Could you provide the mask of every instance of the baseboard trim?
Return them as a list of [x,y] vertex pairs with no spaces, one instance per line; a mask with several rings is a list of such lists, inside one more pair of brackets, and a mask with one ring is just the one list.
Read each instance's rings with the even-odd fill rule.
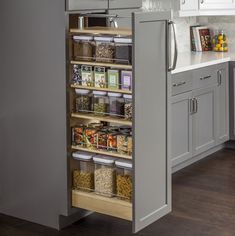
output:
[[[190,165],[194,164],[194,163],[199,161],[199,160],[203,159],[212,154],[224,148],[224,147],[228,147],[226,146],[228,145],[222,144],[220,145],[219,145],[208,150],[209,151],[203,152],[203,153],[193,157],[193,158],[190,159],[180,164],[173,167],[172,169],[172,173],[178,172],[179,171],[184,168],[185,168]],[[234,150],[235,148],[235,141],[234,143]]]

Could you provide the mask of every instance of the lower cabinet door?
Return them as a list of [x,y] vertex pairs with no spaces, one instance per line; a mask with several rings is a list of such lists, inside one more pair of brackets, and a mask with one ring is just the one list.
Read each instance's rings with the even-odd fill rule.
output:
[[109,0],[109,9],[117,9],[134,8],[141,8],[142,4],[142,0]]
[[195,90],[193,93],[193,97],[194,97],[196,101],[195,106],[195,112],[193,116],[193,155],[197,155],[202,153],[206,151],[215,146],[216,142],[216,125],[217,121],[216,118],[217,114],[216,109],[216,86],[218,85],[216,85],[212,87]]
[[192,158],[192,92],[188,92],[172,97],[171,100],[171,132],[172,130],[171,139],[171,147],[172,145],[171,154],[171,158],[173,167],[191,158]]

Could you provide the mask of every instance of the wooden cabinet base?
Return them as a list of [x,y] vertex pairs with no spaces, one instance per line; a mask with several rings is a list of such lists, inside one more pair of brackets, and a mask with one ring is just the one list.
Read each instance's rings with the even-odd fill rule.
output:
[[72,206],[75,207],[88,210],[91,211],[108,215],[127,220],[131,221],[132,219],[132,204],[128,202],[123,201],[116,198],[109,198],[97,195],[94,193],[89,193],[73,190],[72,193]]

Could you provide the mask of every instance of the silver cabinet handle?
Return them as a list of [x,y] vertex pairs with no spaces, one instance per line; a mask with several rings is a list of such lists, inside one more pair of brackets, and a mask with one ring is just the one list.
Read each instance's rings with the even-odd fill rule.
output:
[[220,69],[217,73],[217,78],[218,76],[217,80],[218,78],[218,86],[221,86],[222,82],[222,72]]
[[[173,31],[174,45],[174,54],[173,63],[174,64],[170,65],[171,63],[167,63],[171,66],[169,66],[168,71],[173,71],[176,67],[178,56],[178,47],[177,43],[176,32],[175,23],[173,21],[169,21],[168,23],[170,27],[171,26]],[[172,50],[169,50],[168,60],[169,62],[171,57],[170,55],[170,51]]]
[[197,113],[198,111],[198,102],[197,98],[194,98],[194,113]]
[[189,99],[189,108],[190,114],[193,114],[194,112],[194,99]]
[[186,84],[186,82],[185,81],[181,81],[183,82],[175,83],[171,86],[175,87],[178,87]]
[[213,76],[209,75],[208,76],[202,77],[201,76],[200,80],[204,80],[209,79]]
[[186,1],[187,0],[183,0],[182,3],[182,5],[185,5]]
[[201,0],[201,4],[204,4],[204,0]]

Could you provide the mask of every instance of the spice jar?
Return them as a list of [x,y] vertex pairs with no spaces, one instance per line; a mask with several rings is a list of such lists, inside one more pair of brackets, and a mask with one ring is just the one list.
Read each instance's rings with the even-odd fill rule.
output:
[[117,160],[119,161],[115,161],[116,169],[116,189],[117,197],[122,200],[131,201],[132,199],[133,186],[132,175],[132,162],[128,161],[123,161]]
[[93,156],[89,154],[82,152],[76,152],[72,154],[73,158],[78,161],[78,168],[74,169],[73,174],[73,188],[77,190],[89,191],[93,191],[94,189],[94,169]]
[[104,128],[100,130],[99,130],[97,134],[97,149],[102,150],[107,150],[107,141],[108,135],[107,130],[108,129]]
[[124,90],[131,91],[132,87],[132,71],[121,71],[121,89]]
[[131,64],[132,62],[132,39],[128,38],[114,38],[115,46],[115,62],[119,64]]
[[95,165],[94,179],[95,181],[95,193],[98,194],[108,197],[113,197],[115,193],[115,183],[116,185],[115,177],[116,177],[114,165],[115,165],[115,159],[111,157],[107,156],[106,157],[100,156],[96,156],[93,158]]
[[121,154],[126,154],[127,156],[128,152],[128,134],[125,133],[121,133],[117,135],[117,152]]
[[90,126],[89,126],[85,128],[84,135],[84,139],[86,148],[91,149],[96,149],[97,145],[97,132],[99,128]]
[[97,63],[98,62],[107,62],[112,63],[113,61],[115,51],[115,47],[113,42],[113,38],[111,37],[95,37],[94,39],[96,43],[95,55]]
[[72,130],[72,144],[75,146],[79,146],[83,147],[85,144],[84,138],[84,134],[85,126],[83,125],[81,125],[77,127],[73,127]]
[[109,99],[109,115],[112,116],[116,116],[123,117],[124,113],[124,100],[121,93],[108,93]]
[[107,111],[108,101],[107,92],[99,91],[93,91],[93,110],[95,115],[102,116],[106,115]]
[[94,46],[93,37],[91,36],[73,36],[74,52],[74,59],[76,60],[91,61],[93,58],[93,50]]
[[119,133],[114,131],[109,131],[108,135],[107,136],[107,150],[113,152],[117,152],[117,137]]
[[132,95],[128,95],[126,94],[122,97],[124,97],[124,104],[125,102],[124,109],[124,113],[125,119],[132,120]]
[[89,90],[77,89],[75,91],[77,96],[76,97],[75,101],[76,112],[90,112],[91,110],[91,99],[90,92]]
[[224,31],[220,30],[221,31],[216,31],[215,35],[212,40],[213,44],[213,50],[217,52],[227,52],[228,50],[228,44],[227,37]]

